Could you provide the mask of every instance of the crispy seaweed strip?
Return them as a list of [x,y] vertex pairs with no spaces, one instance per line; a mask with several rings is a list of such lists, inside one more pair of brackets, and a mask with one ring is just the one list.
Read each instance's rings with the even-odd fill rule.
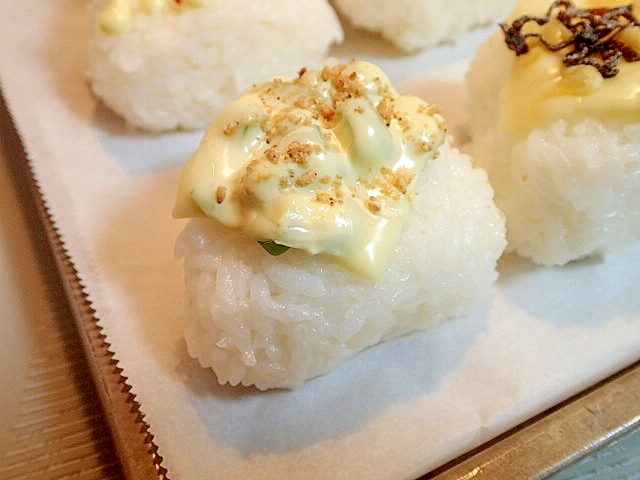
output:
[[[590,65],[596,68],[604,78],[614,77],[619,71],[619,63],[621,59],[630,62],[640,61],[640,53],[621,39],[619,33],[627,28],[640,26],[640,22],[633,13],[633,4],[616,7],[611,9],[603,8],[582,9],[575,7],[570,0],[555,0],[544,17],[532,15],[523,15],[514,20],[511,25],[504,23],[500,24],[507,46],[519,56],[527,53],[529,49],[528,38],[535,38],[550,51],[556,52],[567,49],[562,59],[565,66]],[[567,40],[552,44],[540,32],[523,33],[523,27],[532,22],[542,27],[555,18],[567,29],[569,36]]]

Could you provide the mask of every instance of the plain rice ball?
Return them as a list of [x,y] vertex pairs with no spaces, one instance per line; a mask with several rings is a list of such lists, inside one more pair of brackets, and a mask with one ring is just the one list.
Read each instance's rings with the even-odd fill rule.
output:
[[109,2],[105,0],[97,0],[90,3],[91,32],[89,37],[87,74],[93,93],[109,107],[123,117],[129,125],[151,131],[204,128],[221,108],[252,84],[285,71],[293,71],[301,65],[320,65],[330,45],[342,40],[343,32],[337,16],[326,0],[261,0],[205,1],[202,6],[166,7],[160,14],[150,14],[143,10],[140,0],[123,0],[131,2],[131,16],[128,27],[120,33],[106,33],[100,28],[98,18]]
[[398,0],[391,2],[387,0],[333,0],[334,6],[353,26],[378,33],[399,48],[409,52],[420,50],[440,43],[453,41],[472,28],[489,24],[503,18],[513,6],[514,0]]

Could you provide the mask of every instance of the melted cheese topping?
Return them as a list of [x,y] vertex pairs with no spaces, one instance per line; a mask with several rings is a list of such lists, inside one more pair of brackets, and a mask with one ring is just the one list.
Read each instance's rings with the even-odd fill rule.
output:
[[383,71],[368,62],[352,62],[316,71],[303,71],[294,79],[276,79],[254,87],[230,105],[213,121],[198,149],[183,167],[174,216],[207,216],[230,228],[238,229],[259,241],[269,241],[315,254],[329,254],[355,272],[374,279],[382,274],[397,243],[404,220],[409,210],[416,177],[436,154],[445,137],[444,121],[434,108],[416,97],[398,95]]
[[133,0],[109,0],[108,4],[102,11],[99,16],[98,22],[101,29],[104,33],[111,34],[117,34],[126,30],[130,25],[133,12],[139,10],[146,14],[155,15],[160,14],[166,11],[179,11],[185,7],[200,7],[205,5],[210,0],[138,0],[138,3]]
[[[561,118],[573,122],[589,117],[608,122],[632,123],[640,121],[640,62],[629,63],[621,59],[619,74],[610,78],[603,78],[595,67],[584,65],[569,67],[563,65],[562,58],[567,51],[551,52],[536,39],[529,39],[530,51],[517,57],[513,53],[513,67],[501,95],[502,114],[501,127],[506,130],[527,131]],[[544,16],[549,6],[549,0],[522,0],[515,9],[509,21],[525,14]],[[543,36],[554,44],[567,37],[568,31],[555,20],[542,27]],[[620,38],[638,50],[640,43],[640,27],[630,27],[621,32]],[[619,0],[582,0],[573,3],[580,8],[606,7],[611,8],[620,5]],[[640,17],[640,3],[634,5],[634,14]]]

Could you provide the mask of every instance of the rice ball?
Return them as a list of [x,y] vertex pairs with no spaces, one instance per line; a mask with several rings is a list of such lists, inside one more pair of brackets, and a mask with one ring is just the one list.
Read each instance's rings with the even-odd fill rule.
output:
[[378,282],[353,273],[328,256],[307,254],[294,248],[277,258],[269,254],[252,239],[238,232],[226,229],[210,219],[192,218],[176,242],[176,255],[183,259],[186,290],[184,304],[188,324],[185,336],[189,353],[204,367],[213,369],[220,383],[255,385],[259,390],[297,387],[307,380],[329,372],[366,348],[401,335],[433,327],[449,319],[467,314],[489,296],[498,276],[496,265],[506,245],[504,218],[493,202],[493,191],[483,170],[473,167],[469,157],[445,143],[417,180],[416,195],[390,263]]
[[[220,0],[197,0],[178,2],[171,0],[93,0],[90,8],[91,28],[88,44],[87,76],[94,94],[132,126],[151,131],[204,128],[221,108],[256,81],[305,65],[321,64],[330,45],[342,40],[343,32],[337,16],[326,0],[237,0],[224,2]],[[104,17],[110,13],[112,18],[105,28]]]
[[[508,249],[543,265],[558,266],[582,258],[614,250],[640,237],[640,92],[637,88],[640,63],[621,62],[619,76],[603,79],[594,67],[582,65],[569,68],[562,66],[560,57],[543,56],[538,46],[518,57],[506,47],[504,33],[497,32],[479,48],[467,75],[471,119],[469,125],[472,142],[464,148],[488,173],[496,194],[496,203],[507,217]],[[543,16],[550,3],[537,1],[535,9],[533,2],[521,2],[518,14],[529,13]],[[515,96],[509,84],[516,77],[528,86]],[[599,104],[588,104],[590,94],[603,94],[605,87],[612,97],[602,96]],[[545,83],[546,75],[554,75],[554,85]],[[636,92],[629,97],[625,96],[629,89]],[[592,115],[588,105],[596,105]],[[537,63],[539,58],[549,64]]]
[[485,171],[473,167],[470,158],[451,147],[444,119],[436,107],[414,96],[399,94],[383,70],[369,62],[352,60],[313,70],[301,69],[295,77],[280,77],[257,84],[223,110],[211,124],[199,146],[182,167],[173,216],[192,219],[176,241],[176,255],[184,260],[186,337],[188,353],[204,367],[213,369],[220,383],[254,385],[259,389],[290,388],[330,371],[365,348],[410,332],[427,329],[451,318],[465,314],[488,297],[497,278],[496,264],[506,245],[504,217],[496,207]]
[[334,7],[356,27],[379,33],[389,41],[402,50],[412,52],[444,42],[454,40],[473,27],[484,25],[503,18],[513,6],[513,0],[455,0],[451,1],[431,0],[399,0],[392,2],[384,0],[333,0]]

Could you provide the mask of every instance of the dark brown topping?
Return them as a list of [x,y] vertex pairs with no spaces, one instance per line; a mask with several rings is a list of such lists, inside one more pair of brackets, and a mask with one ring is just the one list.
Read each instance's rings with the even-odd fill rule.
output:
[[[619,34],[626,29],[640,26],[638,19],[634,16],[632,4],[617,7],[609,9],[603,8],[582,9],[575,7],[570,0],[557,0],[552,3],[545,16],[524,15],[516,19],[511,25],[504,23],[500,25],[504,33],[506,45],[518,55],[526,54],[530,47],[526,39],[535,38],[550,51],[556,52],[564,50],[563,62],[565,66],[588,65],[595,67],[604,78],[614,77],[619,71],[619,63],[621,59],[630,62],[640,61],[640,52],[623,40]],[[568,30],[569,38],[558,43],[551,43],[539,32],[523,33],[523,27],[532,22],[540,26],[547,24],[554,18]]]
[[367,207],[369,211],[373,213],[377,213],[381,211],[382,209],[382,203],[380,199],[380,198],[371,195],[367,201]]
[[[359,178],[358,182],[360,186],[368,190],[377,190],[378,194],[369,196],[366,205],[370,212],[375,213],[379,212],[386,201],[397,201],[405,195],[409,194],[409,187],[415,175],[403,167],[395,171],[387,167],[381,167],[380,176],[370,179]],[[354,189],[351,189],[356,193]]]
[[[345,64],[326,66],[319,72],[312,72],[303,68],[298,72],[298,76],[289,81],[276,78],[267,86],[262,87],[255,85],[252,90],[258,94],[262,109],[267,113],[254,121],[265,133],[264,142],[270,145],[280,136],[295,126],[312,125],[319,121],[325,127],[330,128],[336,123],[336,111],[347,101],[358,98],[367,98],[372,87],[380,98],[373,106],[377,106],[380,101],[387,115],[387,124],[394,118],[392,100],[394,94],[381,78],[366,79],[359,73],[351,69],[352,62]],[[224,133],[229,134],[237,129],[237,125],[229,124]]]
[[344,203],[343,181],[342,176],[338,175],[334,177],[324,177],[320,178],[320,184],[326,185],[330,184],[328,190],[317,191],[315,196],[314,201],[324,204],[328,206],[341,205]]
[[296,187],[300,187],[299,188],[307,186],[312,184],[315,180],[318,174],[314,171],[307,171],[300,175],[296,181]]
[[358,75],[355,71],[348,72],[347,68],[348,64],[343,65],[325,66],[320,75],[321,80],[330,82],[332,87],[330,93],[335,107],[346,101],[353,98],[359,98],[365,96],[366,89]]
[[275,146],[269,147],[264,150],[264,157],[271,163],[276,164],[282,162],[289,162],[299,165],[304,168],[309,164],[309,156],[323,152],[321,146],[314,144],[297,141],[292,141],[283,153],[279,153]]
[[286,154],[288,159],[305,167],[308,163],[308,158],[310,154],[314,151],[314,146],[308,143],[302,143],[297,141],[293,141],[288,147]]
[[279,185],[280,189],[285,190],[290,188],[291,186],[291,184],[289,180],[285,177],[280,177],[279,181]]
[[239,122],[237,121],[233,121],[226,125],[223,131],[224,135],[232,135],[237,130],[239,126]]
[[417,137],[413,135],[409,135],[407,138],[422,152],[427,153],[433,151],[437,146],[434,141],[433,138],[424,136],[422,137]]
[[379,103],[376,109],[377,112],[380,117],[386,124],[388,127],[391,123],[391,121],[394,116],[393,103],[390,99],[383,98]]
[[387,181],[401,193],[404,194],[403,195],[407,193],[409,184],[410,184],[414,176],[411,172],[404,168],[398,169],[396,172],[386,167],[383,167],[382,172]]
[[264,150],[264,154],[266,159],[272,163],[277,163],[278,157],[277,158],[277,153],[274,147],[270,147]]
[[227,191],[227,187],[223,186],[219,186],[216,190],[216,201],[219,205],[223,202],[226,197]]
[[336,175],[336,177],[332,180],[331,185],[332,190],[334,195],[338,200],[341,204],[342,203],[344,198],[344,194],[342,188],[343,184],[342,177],[341,175]]
[[337,203],[342,205],[342,201],[332,195],[328,192],[321,191],[316,193],[315,200],[316,202],[324,204],[329,206],[333,206]]
[[333,121],[336,112],[335,108],[329,105],[323,104],[318,104],[316,108],[319,114],[327,124]]

